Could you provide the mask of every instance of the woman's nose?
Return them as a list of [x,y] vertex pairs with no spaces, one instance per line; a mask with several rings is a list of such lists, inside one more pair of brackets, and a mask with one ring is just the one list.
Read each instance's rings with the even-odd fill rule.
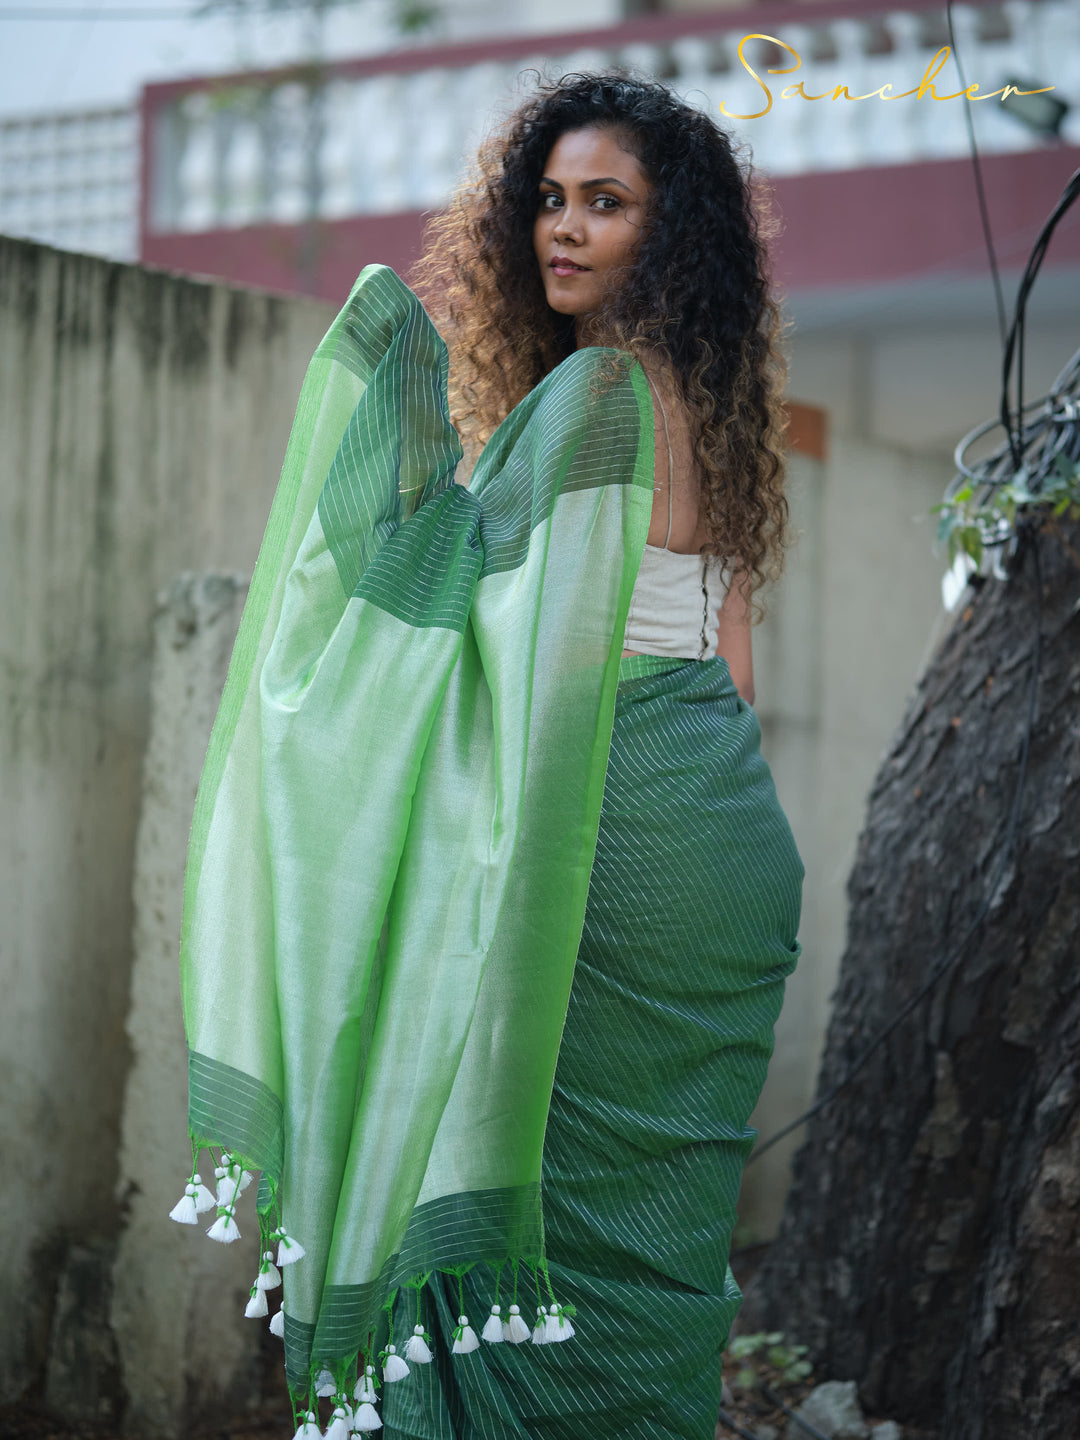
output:
[[554,236],[557,241],[569,241],[573,243],[580,243],[581,237],[581,227],[576,215],[575,216],[568,207],[560,210],[554,230]]

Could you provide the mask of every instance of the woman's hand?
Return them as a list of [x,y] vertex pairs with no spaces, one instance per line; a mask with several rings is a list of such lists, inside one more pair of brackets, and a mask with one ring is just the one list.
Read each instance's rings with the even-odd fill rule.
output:
[[734,683],[741,697],[752,705],[754,700],[751,615],[751,606],[746,591],[746,577],[740,572],[736,572],[718,615],[717,653],[726,659]]

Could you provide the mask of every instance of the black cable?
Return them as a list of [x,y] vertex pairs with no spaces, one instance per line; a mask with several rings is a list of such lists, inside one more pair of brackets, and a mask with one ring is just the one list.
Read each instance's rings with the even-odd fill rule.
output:
[[730,1432],[740,1437],[740,1440],[761,1440],[756,1433],[746,1429],[737,1422],[721,1407],[718,1416],[719,1422],[725,1426]]
[[991,269],[997,311],[1000,341],[1004,347],[1006,335],[1005,305],[996,254],[992,237],[979,157],[974,133],[971,98],[967,93],[968,88],[955,38],[953,25],[952,0],[947,0],[946,15],[949,38],[963,93],[964,110],[983,234]]
[[[1020,283],[1017,295],[1015,317],[1006,342],[1003,360],[1002,389],[1000,409],[1001,423],[1009,439],[1014,469],[1019,470],[1023,459],[1022,430],[1024,320],[1027,301],[1053,234],[1062,217],[1080,196],[1080,168],[1070,177],[1056,205],[1037,238]],[[1008,395],[1014,351],[1017,355],[1018,366],[1016,423],[1014,427]]]
[[802,1417],[782,1400],[770,1387],[763,1385],[762,1392],[767,1401],[780,1409],[799,1427],[814,1440],[830,1440],[830,1437]]

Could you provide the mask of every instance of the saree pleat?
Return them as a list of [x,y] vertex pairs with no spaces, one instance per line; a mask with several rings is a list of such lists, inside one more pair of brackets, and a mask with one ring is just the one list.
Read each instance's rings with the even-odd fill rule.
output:
[[[564,1345],[489,1345],[472,1354],[449,1356],[441,1345],[434,1366],[413,1366],[414,1383],[385,1385],[382,1409],[387,1440],[605,1440],[711,1440],[720,1401],[720,1356],[741,1297],[727,1263],[742,1169],[755,1137],[748,1120],[765,1078],[786,978],[797,962],[803,865],[760,749],[760,728],[753,708],[739,697],[722,657],[700,662],[637,656],[622,659],[595,859],[544,1141],[542,1187],[547,1254],[557,1294],[577,1308],[575,1340]],[[432,1332],[449,1335],[461,1308],[481,1322],[494,1299],[496,1274],[482,1264],[460,1278],[433,1275],[420,1296],[422,1320]],[[519,1276],[519,1303],[530,1323],[538,1300]],[[401,1330],[415,1311],[402,1308],[394,1329]],[[509,1276],[502,1272],[500,1299],[509,1299]]]

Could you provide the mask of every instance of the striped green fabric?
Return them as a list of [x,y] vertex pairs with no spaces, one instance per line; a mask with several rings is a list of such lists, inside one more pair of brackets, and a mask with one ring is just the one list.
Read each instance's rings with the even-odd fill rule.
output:
[[[452,482],[461,449],[447,413],[445,347],[416,298],[387,267],[368,266],[310,365],[205,761],[189,844],[181,949],[182,995],[190,1055],[192,1148],[218,1147],[261,1176],[256,1202],[264,1247],[280,1226],[307,1254],[286,1271],[284,1331],[287,1378],[296,1398],[307,1399],[318,1370],[328,1366],[342,1392],[384,1337],[393,1296],[434,1272],[511,1262],[545,1276],[540,1173],[552,1083],[589,889],[618,683],[621,637],[651,515],[653,432],[648,382],[630,357],[595,347],[574,353],[528,396],[495,433],[466,489]],[[241,1224],[248,1199],[219,1205],[219,1220]]]
[[[564,1345],[489,1347],[475,1354],[448,1356],[440,1346],[434,1366],[415,1367],[410,1381],[385,1386],[383,1415],[386,1440],[675,1440],[711,1440],[720,1403],[720,1357],[741,1296],[726,1264],[742,1168],[754,1137],[748,1121],[765,1077],[786,978],[796,963],[803,866],[760,750],[756,713],[738,694],[722,657],[699,662],[635,655],[622,659],[602,814],[582,937],[558,1062],[545,1144],[542,1188],[548,1258],[556,1293],[577,1308],[575,1340]],[[434,1275],[422,1294],[422,1314],[429,1331],[447,1335],[462,1302],[470,1316],[486,1314],[496,1289],[493,1270],[480,1265],[461,1280]],[[415,1308],[411,1297],[397,1306],[395,1333],[406,1334]],[[521,1286],[531,1316],[537,1295]]]

